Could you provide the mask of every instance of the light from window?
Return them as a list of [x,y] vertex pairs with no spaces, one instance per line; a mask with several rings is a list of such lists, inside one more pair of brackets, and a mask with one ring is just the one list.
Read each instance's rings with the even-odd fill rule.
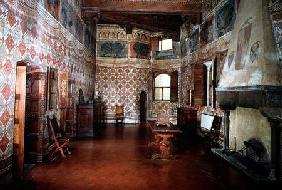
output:
[[171,79],[170,75],[166,74],[159,74],[155,79],[155,100],[164,101],[169,101],[170,99],[170,83]]
[[159,50],[162,51],[167,50],[171,50],[173,48],[172,45],[172,39],[165,39],[160,41],[159,42]]

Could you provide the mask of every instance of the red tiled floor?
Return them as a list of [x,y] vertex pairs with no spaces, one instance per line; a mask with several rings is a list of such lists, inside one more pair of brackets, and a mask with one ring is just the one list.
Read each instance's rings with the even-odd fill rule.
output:
[[148,144],[150,137],[146,128],[135,125],[135,127],[125,127],[119,126],[120,127],[109,126],[104,129],[100,136],[95,139],[81,140],[72,142],[72,155],[65,159],[55,163],[38,165],[29,173],[29,182],[26,186],[30,189],[41,190],[114,190],[198,190],[249,189],[255,185],[228,165],[212,155],[200,143],[191,143],[187,142],[187,147],[184,151],[180,151],[175,160],[154,160],[150,159],[151,154]]

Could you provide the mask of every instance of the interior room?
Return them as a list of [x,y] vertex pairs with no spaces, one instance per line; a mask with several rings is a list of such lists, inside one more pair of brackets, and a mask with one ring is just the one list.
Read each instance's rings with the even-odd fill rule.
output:
[[150,189],[201,190],[212,189],[216,190],[262,188],[281,189],[282,171],[282,0],[276,0],[8,0],[0,0],[0,189],[11,190],[29,189],[34,190],[80,189],[131,190]]

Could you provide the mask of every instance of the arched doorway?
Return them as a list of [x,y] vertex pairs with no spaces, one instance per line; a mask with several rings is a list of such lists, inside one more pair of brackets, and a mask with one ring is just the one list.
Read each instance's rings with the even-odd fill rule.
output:
[[147,93],[144,91],[143,90],[140,94],[140,121],[141,123],[146,122],[147,118]]

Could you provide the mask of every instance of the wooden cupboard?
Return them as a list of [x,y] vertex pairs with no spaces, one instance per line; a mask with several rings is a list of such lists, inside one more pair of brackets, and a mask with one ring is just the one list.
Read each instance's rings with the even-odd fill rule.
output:
[[102,126],[104,122],[104,108],[103,103],[98,101],[94,101],[94,104],[89,104],[77,105],[77,137],[94,137]]

